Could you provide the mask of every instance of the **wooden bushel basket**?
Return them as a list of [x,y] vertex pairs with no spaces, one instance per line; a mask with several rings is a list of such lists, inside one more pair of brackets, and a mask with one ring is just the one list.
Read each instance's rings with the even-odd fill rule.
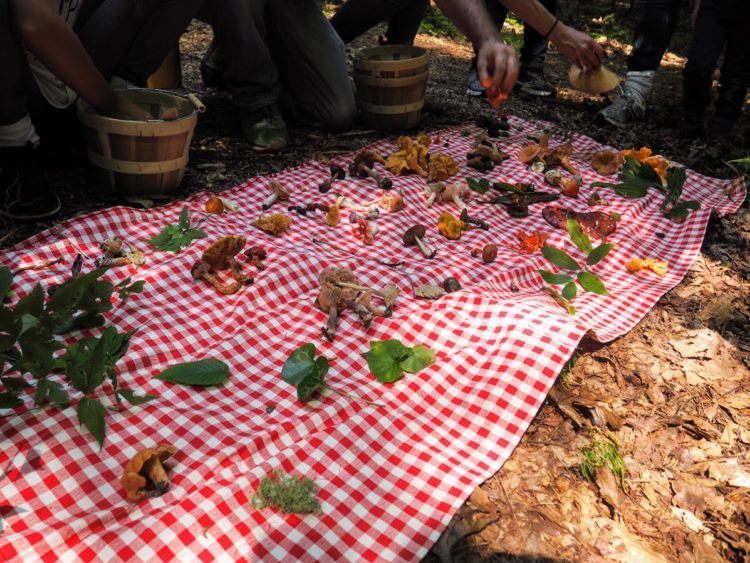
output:
[[[193,94],[183,97],[165,91],[135,88],[122,91],[135,103],[157,119],[146,122],[115,119],[99,115],[81,99],[78,103],[78,116],[83,126],[90,161],[94,167],[97,183],[114,190],[119,195],[132,196],[169,193],[178,189],[188,162],[190,145],[197,119],[197,113],[204,111],[205,107]],[[167,121],[162,120],[166,110],[177,110],[177,119]]]
[[354,78],[357,89],[358,103],[366,126],[376,129],[391,131],[413,128],[419,124],[428,78],[428,55],[426,49],[405,45],[393,45],[363,49],[354,61]]

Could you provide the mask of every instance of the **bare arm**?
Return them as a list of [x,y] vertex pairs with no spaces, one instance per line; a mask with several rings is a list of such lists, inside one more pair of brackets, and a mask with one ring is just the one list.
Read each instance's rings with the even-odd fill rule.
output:
[[470,39],[477,49],[477,68],[478,74],[490,96],[500,93],[509,94],[512,90],[518,75],[519,64],[515,50],[503,43],[484,5],[484,0],[435,0],[442,12]]
[[147,119],[149,115],[116,94],[96,67],[76,35],[68,26],[56,9],[52,0],[10,0],[11,12],[22,41],[28,50],[36,56],[42,63],[93,107],[103,114],[138,119]]
[[549,39],[567,59],[587,71],[598,70],[604,57],[603,48],[588,35],[559,22],[555,25],[556,17],[551,13],[537,0],[499,0],[502,4],[540,34],[544,36],[552,29]]

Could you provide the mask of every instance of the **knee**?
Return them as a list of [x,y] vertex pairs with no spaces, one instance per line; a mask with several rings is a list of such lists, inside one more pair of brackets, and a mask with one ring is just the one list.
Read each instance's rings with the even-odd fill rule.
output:
[[321,128],[327,131],[335,133],[339,133],[348,131],[353,128],[356,118],[356,105],[352,97],[351,102],[343,100],[339,103],[332,105],[326,115],[321,118]]

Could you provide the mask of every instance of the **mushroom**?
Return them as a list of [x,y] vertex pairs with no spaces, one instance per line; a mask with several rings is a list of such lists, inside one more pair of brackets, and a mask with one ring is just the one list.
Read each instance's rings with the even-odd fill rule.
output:
[[373,168],[375,162],[383,163],[382,157],[373,151],[369,150],[362,150],[355,156],[353,161],[349,167],[349,172],[351,176],[360,178],[371,177],[376,181],[379,189],[387,190],[392,188],[392,180],[383,177],[377,172]]
[[155,447],[141,450],[126,464],[120,481],[126,492],[127,499],[132,502],[137,502],[151,495],[161,495],[169,489],[169,480],[162,463],[177,453],[176,447],[166,444],[162,444]]
[[547,171],[545,174],[545,180],[550,184],[554,186],[560,187],[563,194],[569,197],[577,197],[579,192],[581,180],[577,177],[570,178],[566,177],[558,170],[553,169]]
[[[241,267],[235,257],[244,247],[246,240],[243,236],[231,235],[218,239],[205,250],[200,260],[193,265],[191,272],[193,279],[203,279],[215,288],[222,294],[227,295],[236,293],[242,285],[247,285],[253,282],[253,278],[242,274]],[[229,269],[235,281],[228,285],[223,285],[212,272]]]
[[496,144],[484,139],[476,145],[474,149],[467,154],[467,166],[475,169],[479,171],[488,171],[493,170],[496,164],[500,164],[510,156],[497,148]]
[[405,204],[405,200],[402,192],[399,191],[398,193],[390,194],[385,194],[381,197],[379,201],[379,205],[386,210],[391,213],[397,212],[403,210]]
[[445,191],[446,187],[443,182],[428,183],[424,193],[429,197],[426,201],[426,206],[431,207],[435,201],[435,199]]
[[481,230],[489,230],[489,225],[485,222],[480,219],[474,217],[468,216],[468,208],[463,208],[461,212],[460,218],[463,222],[474,225],[478,226]]
[[609,201],[605,199],[597,192],[593,192],[586,201],[589,206],[596,206],[598,205],[605,206],[609,205]]
[[262,262],[267,256],[265,249],[259,246],[253,246],[244,252],[244,254],[247,258],[251,260],[258,270],[263,270],[265,267]]
[[463,288],[455,277],[447,277],[443,282],[443,288],[446,293],[451,293],[459,291]]
[[332,185],[335,180],[341,180],[345,178],[345,173],[344,169],[340,166],[333,164],[329,165],[330,177],[325,181],[321,183],[318,187],[321,193],[327,193],[330,189]]
[[482,250],[481,257],[482,255],[482,260],[484,264],[488,264],[494,262],[497,256],[497,245],[489,243],[485,245]]
[[463,200],[468,200],[471,193],[467,185],[455,183],[447,187],[441,194],[441,201],[453,201],[459,209],[464,209],[466,205]]
[[566,143],[557,147],[546,155],[544,159],[545,164],[552,166],[560,166],[573,175],[578,176],[580,175],[580,171],[569,162],[568,158],[572,152],[573,148],[572,143]]
[[347,303],[352,303],[356,301],[357,295],[357,291],[346,287],[339,287],[337,283],[342,282],[355,283],[356,279],[350,270],[343,268],[339,269],[335,268],[331,268],[322,271],[319,277],[321,288],[315,304],[324,312],[328,313],[328,320],[326,325],[323,329],[323,334],[326,339],[332,342],[334,340],[337,327],[337,322],[339,314],[348,306]]
[[267,199],[263,202],[262,207],[263,210],[267,210],[277,201],[288,201],[290,197],[288,190],[275,180],[271,180],[269,183],[269,188],[271,189],[271,193]]
[[225,209],[224,205],[221,199],[217,197],[210,197],[206,202],[205,206],[205,210],[207,213],[220,215],[224,213]]
[[322,211],[326,213],[330,210],[330,206],[324,204],[316,203],[304,205],[294,205],[287,207],[288,211],[294,212],[302,216],[307,216],[308,213],[313,212],[318,210]]
[[435,257],[436,253],[436,250],[430,248],[422,242],[426,232],[426,226],[417,224],[411,227],[403,234],[402,239],[403,244],[408,247],[413,246],[418,246],[420,250],[426,257],[431,259]]
[[356,236],[362,240],[365,245],[373,245],[375,237],[379,230],[377,225],[368,221],[365,219],[360,219],[357,223],[355,230]]
[[[104,256],[95,260],[95,267],[101,267],[120,266],[129,265],[140,266],[146,262],[146,258],[143,252],[131,248],[125,242],[116,237],[98,243],[100,247],[104,252]],[[80,273],[80,264],[78,270]]]
[[428,174],[428,180],[432,182],[445,180],[450,177],[455,175],[458,171],[457,165],[453,158],[447,154],[437,153],[431,155],[428,162],[427,172]]
[[337,226],[340,220],[340,211],[341,205],[345,199],[344,196],[338,196],[334,204],[330,206],[328,211],[326,213],[325,221],[326,225],[333,227]]
[[379,214],[379,210],[377,208],[373,208],[365,215],[360,214],[354,211],[350,214],[348,218],[350,223],[356,223],[362,220],[374,220],[378,218]]
[[368,292],[383,299],[385,304],[385,308],[382,315],[376,312],[379,316],[388,317],[392,316],[392,311],[400,291],[396,285],[392,283],[386,284],[382,291],[376,289],[361,285],[353,281],[339,281],[334,284],[339,287],[362,292]]
[[530,164],[536,162],[542,162],[544,158],[549,152],[548,141],[549,143],[549,134],[545,132],[541,135],[539,143],[530,145],[522,148],[518,155],[518,160],[525,164]]
[[603,65],[601,65],[598,71],[587,72],[576,65],[572,65],[569,71],[569,81],[572,87],[585,93],[594,94],[599,94],[607,92],[617,87],[620,82],[620,78],[612,71]]
[[599,151],[592,156],[591,163],[591,167],[599,174],[603,176],[609,176],[616,173],[624,162],[625,158],[620,152],[614,151]]
[[415,297],[434,300],[440,298],[445,295],[445,291],[442,287],[426,284],[415,287],[413,291]]
[[287,231],[291,225],[292,219],[282,214],[272,214],[265,216],[261,216],[252,222],[251,225],[273,236],[277,236]]
[[438,230],[444,237],[450,240],[456,240],[460,239],[463,232],[472,228],[469,224],[465,223],[448,212],[442,212],[438,219]]

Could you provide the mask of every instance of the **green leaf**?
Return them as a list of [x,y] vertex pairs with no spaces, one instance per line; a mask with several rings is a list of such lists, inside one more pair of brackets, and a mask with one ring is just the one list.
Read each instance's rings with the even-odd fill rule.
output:
[[8,408],[12,408],[20,405],[23,403],[21,399],[17,397],[16,393],[8,392],[0,393],[0,409]]
[[687,178],[687,174],[685,168],[681,167],[672,167],[667,169],[666,177],[667,189],[668,195],[675,201],[679,199],[682,193],[683,186]]
[[409,353],[405,359],[401,360],[400,367],[407,373],[415,374],[433,364],[435,360],[435,352],[427,347],[420,345],[415,345],[409,352]]
[[683,219],[689,215],[690,210],[700,209],[700,203],[696,201],[677,201],[665,215],[666,217],[674,220]]
[[148,394],[141,396],[136,395],[134,391],[126,388],[117,388],[116,395],[127,401],[129,403],[133,405],[138,405],[147,403],[160,397],[157,395],[152,395]]
[[402,378],[404,370],[400,364],[401,361],[406,359],[410,353],[410,349],[397,340],[390,340],[386,341],[371,341],[371,350],[363,354],[367,361],[369,369],[378,380],[385,383],[392,383]]
[[184,385],[207,386],[220,385],[227,383],[229,376],[229,367],[223,362],[217,359],[209,358],[196,361],[178,364],[168,368],[154,378]]
[[478,180],[471,178],[467,178],[467,184],[469,188],[473,191],[482,194],[486,193],[489,189],[490,185],[489,181],[485,178]]
[[538,270],[539,273],[546,282],[552,285],[558,285],[565,284],[569,282],[573,279],[570,275],[558,273],[553,273],[548,271],[542,270]]
[[124,280],[117,285],[118,291],[119,296],[124,304],[130,296],[136,294],[142,293],[145,285],[145,280],[139,280],[131,284],[130,282],[131,278],[129,277],[125,280]]
[[582,287],[588,291],[601,295],[609,295],[602,281],[595,275],[585,271],[579,273],[577,278]]
[[579,225],[575,219],[568,219],[566,224],[567,230],[573,243],[582,251],[586,253],[591,252],[592,248],[590,238],[586,233],[582,232]]
[[561,292],[562,297],[567,301],[573,300],[577,295],[577,287],[575,281],[569,281],[563,288]]
[[22,378],[18,377],[0,377],[0,381],[8,391],[15,392],[19,392],[25,389],[31,388],[33,386]]
[[299,348],[293,352],[283,365],[281,374],[283,381],[294,385],[298,384],[312,373],[317,367],[315,363],[316,348],[314,344],[308,343]]
[[105,377],[111,377],[116,388],[115,365],[126,352],[128,348],[130,339],[135,331],[120,333],[113,327],[107,327],[100,337],[90,337],[81,339],[67,347],[66,353],[62,358],[65,372],[72,383],[73,387],[85,394],[92,394],[104,381]]
[[[325,373],[321,373],[321,371],[316,369],[310,374],[297,384],[297,395],[299,400],[304,403],[309,402],[319,390],[325,387]],[[324,360],[326,358],[318,358]],[[326,359],[326,365],[328,363]]]
[[2,302],[10,292],[13,280],[13,276],[11,271],[8,267],[2,266],[4,267],[0,267],[0,302]]
[[26,314],[39,318],[43,315],[44,309],[44,291],[41,285],[37,284],[30,293],[23,297],[16,305],[13,311],[15,319],[18,321]]
[[501,181],[497,181],[492,185],[495,190],[502,191],[507,191],[517,193],[525,193],[525,190],[517,185]]
[[77,412],[79,423],[86,426],[102,448],[105,436],[105,409],[100,400],[84,397],[79,400],[77,407]]
[[57,382],[48,381],[47,383],[49,387],[49,400],[51,404],[59,408],[63,408],[69,406],[69,399],[67,391]]
[[568,270],[580,270],[581,268],[577,261],[564,251],[552,246],[543,246],[541,250],[542,254],[551,262],[555,265]]
[[601,261],[613,249],[615,245],[610,243],[605,243],[598,246],[591,251],[588,256],[586,260],[586,265],[594,265]]

